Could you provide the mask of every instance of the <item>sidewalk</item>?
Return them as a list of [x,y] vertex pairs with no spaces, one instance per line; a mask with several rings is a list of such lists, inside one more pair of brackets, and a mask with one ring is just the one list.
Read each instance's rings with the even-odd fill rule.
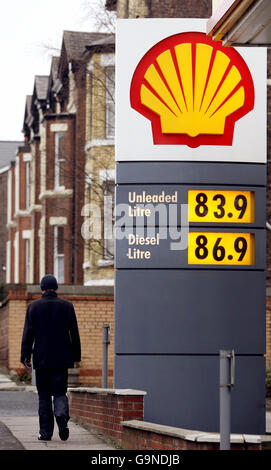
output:
[[57,426],[55,428],[53,437],[51,441],[39,441],[37,439],[39,428],[38,418],[34,417],[0,417],[0,423],[2,422],[10,430],[14,437],[18,440],[25,450],[115,450],[115,448],[108,445],[100,438],[91,433],[79,425],[69,420],[70,438],[66,441],[61,441],[58,435]]
[[[58,435],[58,429],[56,424],[55,426],[54,433],[51,441],[38,441],[37,437],[39,432],[38,409],[36,416],[21,416],[18,409],[18,416],[7,416],[0,415],[0,450],[90,450],[115,450],[115,448],[109,445],[98,435],[87,430],[80,425],[70,420],[69,422],[70,436],[67,441],[61,441]],[[36,386],[18,385],[0,372],[0,400],[2,392],[36,392]]]

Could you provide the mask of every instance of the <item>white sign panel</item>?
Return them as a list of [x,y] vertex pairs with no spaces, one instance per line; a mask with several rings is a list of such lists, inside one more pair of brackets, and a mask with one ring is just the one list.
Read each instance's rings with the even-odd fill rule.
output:
[[126,19],[117,21],[116,67],[116,161],[190,161],[266,163],[266,49],[253,47],[236,48],[226,47],[205,35],[206,27],[206,20],[192,19]]

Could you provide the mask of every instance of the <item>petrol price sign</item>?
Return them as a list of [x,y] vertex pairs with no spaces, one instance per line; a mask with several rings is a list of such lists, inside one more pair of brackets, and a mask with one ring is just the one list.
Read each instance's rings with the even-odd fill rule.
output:
[[188,193],[189,215],[189,222],[210,222],[253,223],[255,219],[255,212],[254,203],[255,197],[254,192],[238,190],[234,191],[220,190],[189,190]]
[[225,232],[221,233],[215,232],[189,232],[188,255],[188,264],[208,264],[212,265],[216,264],[231,265],[254,265],[255,251],[254,235],[249,233],[235,233]]

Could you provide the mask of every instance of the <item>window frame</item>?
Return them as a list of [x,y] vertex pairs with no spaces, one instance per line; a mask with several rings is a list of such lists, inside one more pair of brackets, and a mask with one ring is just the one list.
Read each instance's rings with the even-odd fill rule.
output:
[[106,86],[105,95],[105,135],[106,139],[113,139],[115,135],[115,103],[114,99],[115,93],[115,67],[110,65],[110,66],[105,67],[105,82]]
[[[54,225],[54,238],[53,236],[54,242],[54,275],[56,278],[59,284],[64,284],[65,282],[65,264],[64,243],[64,225]],[[58,251],[59,239],[59,228],[63,229],[63,253],[59,253]],[[63,266],[61,272],[60,271],[60,259],[62,263],[63,261]]]
[[26,210],[29,210],[31,205],[31,174],[30,161],[26,161],[25,164],[25,204]]
[[[115,248],[114,225],[114,216],[115,194],[115,181],[110,179],[104,182],[104,202],[103,223],[103,241],[104,245],[103,250],[103,260],[110,261],[114,262],[115,254]],[[106,233],[107,231],[106,226],[107,222],[110,230],[112,226],[112,238],[105,238]],[[105,198],[107,196],[112,196],[112,203],[109,208],[106,204],[107,200]],[[110,221],[106,218],[110,216]]]
[[66,161],[65,156],[61,157],[60,154],[60,143],[61,137],[63,140],[63,148],[65,148],[65,132],[63,131],[59,131],[54,133],[54,140],[55,138],[54,147],[54,153],[55,151],[54,160],[54,185],[56,189],[65,189],[65,172],[63,172],[63,174],[64,184],[60,184],[61,174],[60,167],[61,169],[60,164],[63,164],[64,168]]
[[29,238],[25,238],[24,243],[25,241],[25,283],[30,283],[30,267],[31,263],[30,254],[30,240]]

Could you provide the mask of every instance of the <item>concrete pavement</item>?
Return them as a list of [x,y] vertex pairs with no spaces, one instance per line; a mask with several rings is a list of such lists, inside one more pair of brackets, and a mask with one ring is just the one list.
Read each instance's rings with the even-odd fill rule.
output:
[[54,433],[51,441],[38,441],[39,426],[38,413],[38,403],[36,391],[36,387],[18,385],[4,374],[0,372],[0,450],[99,450],[115,450],[115,448],[107,444],[101,436],[84,428],[80,425],[70,420],[69,422],[70,436],[67,441],[61,441],[58,435],[58,429],[56,424],[55,426]]
[[0,423],[2,422],[10,430],[12,434],[19,442],[25,450],[107,450],[113,450],[116,448],[108,446],[100,437],[96,436],[81,426],[69,420],[70,438],[66,441],[61,441],[58,435],[58,431],[56,425],[55,428],[54,433],[51,441],[38,441],[37,439],[39,428],[38,418],[33,416],[24,417],[20,416],[0,416]]

